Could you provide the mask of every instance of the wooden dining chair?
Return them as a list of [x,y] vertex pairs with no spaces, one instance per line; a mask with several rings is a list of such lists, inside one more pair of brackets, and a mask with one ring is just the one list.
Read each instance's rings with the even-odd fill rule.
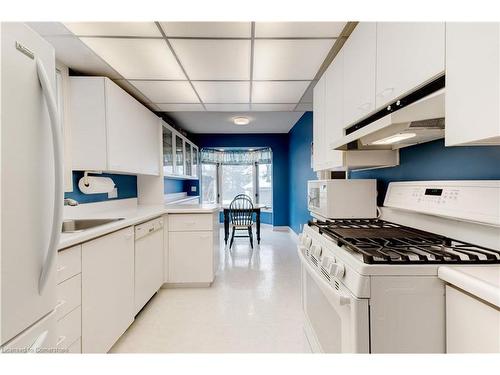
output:
[[[253,249],[253,235],[252,231],[253,217],[253,204],[251,200],[248,196],[244,196],[241,194],[234,198],[230,205],[229,210],[230,223],[232,228],[232,231],[229,248],[231,249],[235,237],[249,237],[250,241],[251,248]],[[247,231],[249,235],[235,235],[237,231],[243,231],[241,230]]]

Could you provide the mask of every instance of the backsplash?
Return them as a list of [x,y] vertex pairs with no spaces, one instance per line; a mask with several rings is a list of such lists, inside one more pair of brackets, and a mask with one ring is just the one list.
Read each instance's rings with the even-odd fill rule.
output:
[[79,180],[83,177],[84,173],[83,171],[73,171],[72,175],[73,183],[73,192],[68,192],[64,194],[65,198],[70,198],[75,200],[82,204],[87,203],[99,202],[103,201],[120,199],[135,198],[137,197],[137,177],[133,175],[105,174],[97,175],[99,176],[112,178],[118,191],[118,198],[108,198],[108,193],[100,194],[84,194],[79,190],[78,185]]
[[378,204],[382,206],[389,181],[444,180],[500,180],[500,146],[476,146],[444,147],[444,139],[400,149],[400,166],[362,171],[354,171],[350,173],[350,178],[358,179],[365,178],[376,178],[378,186]]
[[[164,177],[164,193],[167,194],[175,193],[186,192],[188,196],[196,196],[200,195],[199,188],[199,180],[193,180],[185,179],[187,180],[170,178]],[[196,187],[196,191],[192,191],[192,187]]]

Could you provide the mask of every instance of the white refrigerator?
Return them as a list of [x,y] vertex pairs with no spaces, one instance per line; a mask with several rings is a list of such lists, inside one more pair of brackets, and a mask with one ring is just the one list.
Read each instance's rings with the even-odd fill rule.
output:
[[0,352],[32,352],[49,351],[56,346],[55,318],[56,298],[55,261],[61,229],[63,198],[61,139],[56,99],[55,56],[53,47],[26,25],[21,23],[1,23],[1,108],[1,191],[0,207],[1,211],[0,286]]

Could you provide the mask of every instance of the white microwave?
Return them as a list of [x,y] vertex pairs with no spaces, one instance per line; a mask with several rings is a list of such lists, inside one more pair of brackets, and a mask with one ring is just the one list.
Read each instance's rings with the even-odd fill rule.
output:
[[323,219],[340,219],[363,218],[377,218],[377,196],[376,179],[336,179],[334,180],[314,180],[308,181],[308,208],[313,216],[319,216]]

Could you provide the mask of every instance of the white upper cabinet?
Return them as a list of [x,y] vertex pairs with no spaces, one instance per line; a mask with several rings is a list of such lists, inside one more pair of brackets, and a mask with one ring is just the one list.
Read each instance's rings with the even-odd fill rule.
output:
[[337,55],[332,63],[325,72],[325,117],[324,121],[325,131],[325,146],[324,150],[325,156],[325,167],[330,169],[343,168],[343,152],[330,149],[330,143],[343,137],[344,133],[343,126],[344,126],[343,115],[343,67],[344,62],[343,49]]
[[345,126],[349,125],[363,118],[375,109],[375,88],[376,66],[376,23],[366,22],[358,24],[348,39],[343,47],[344,53],[344,63],[345,67],[343,76],[344,78],[344,122]]
[[445,67],[445,23],[417,22],[382,22],[377,24],[376,36],[376,108],[379,108],[443,74]]
[[325,137],[325,84],[326,78],[324,74],[316,84],[313,91],[313,170],[317,171],[325,168],[324,164],[325,162],[324,154],[327,147]]
[[500,23],[446,23],[446,115],[445,138],[446,146],[465,145],[500,145]]
[[71,77],[70,83],[71,99],[71,110],[70,114],[72,127],[73,169],[78,170],[96,170],[123,173],[151,175],[160,175],[160,119],[113,82],[109,79],[104,77]]

